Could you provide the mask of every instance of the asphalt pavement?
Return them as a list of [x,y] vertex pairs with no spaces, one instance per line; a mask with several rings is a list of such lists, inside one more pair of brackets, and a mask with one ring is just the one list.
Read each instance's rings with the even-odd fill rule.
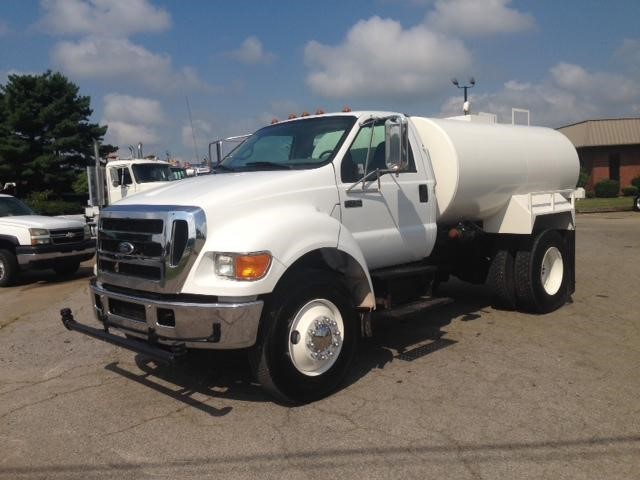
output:
[[61,281],[51,272],[31,272],[15,287],[0,290],[0,479],[138,479],[142,478],[405,479],[639,479],[640,471],[640,214],[626,212],[578,216],[577,251],[577,290],[571,302],[552,314],[537,316],[492,309],[486,289],[455,282],[443,286],[444,293],[457,299],[454,304],[401,321],[379,320],[374,323],[374,337],[362,342],[358,359],[345,387],[333,395],[310,405],[292,408],[273,403],[253,381],[243,352],[199,353],[178,369],[161,367],[136,355],[64,329],[59,318],[59,309],[69,306],[80,321],[92,318],[88,289],[91,266],[85,263],[74,279]]

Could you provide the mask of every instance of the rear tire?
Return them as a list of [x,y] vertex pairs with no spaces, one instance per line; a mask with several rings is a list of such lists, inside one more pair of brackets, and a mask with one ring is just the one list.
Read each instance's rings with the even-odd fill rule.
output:
[[343,380],[352,362],[357,345],[359,332],[356,312],[347,289],[339,275],[319,270],[304,270],[294,274],[279,285],[265,306],[261,321],[261,329],[257,343],[250,353],[250,361],[255,376],[267,392],[281,401],[298,404],[317,400],[333,392]]
[[494,306],[500,309],[513,310],[516,308],[516,297],[514,267],[514,254],[508,250],[498,250],[491,262],[487,276],[486,285],[492,290],[494,297]]
[[640,211],[640,194],[638,197],[637,195],[634,199],[633,207],[634,211]]
[[61,263],[53,266],[53,270],[60,276],[64,276],[64,277],[73,275],[77,272],[80,266],[80,262],[72,262],[70,263]]
[[0,249],[0,287],[4,287],[11,286],[15,282],[19,269],[16,257],[12,251],[4,249]]
[[515,262],[515,286],[518,304],[522,309],[538,313],[546,313],[556,310],[568,300],[568,288],[570,275],[570,267],[562,238],[557,231],[547,230],[540,233],[535,239],[530,250],[519,250],[516,255]]

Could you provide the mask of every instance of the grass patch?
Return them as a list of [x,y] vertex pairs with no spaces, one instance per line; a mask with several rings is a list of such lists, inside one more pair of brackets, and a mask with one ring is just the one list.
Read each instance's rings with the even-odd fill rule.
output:
[[603,198],[594,198],[576,199],[576,211],[579,213],[584,213],[604,211],[621,211],[632,210],[634,197],[627,197]]

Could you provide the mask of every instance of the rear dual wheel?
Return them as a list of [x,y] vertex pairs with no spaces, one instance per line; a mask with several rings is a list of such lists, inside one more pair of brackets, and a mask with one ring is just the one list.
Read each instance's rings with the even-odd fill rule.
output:
[[255,376],[269,394],[287,403],[305,403],[319,399],[334,391],[343,380],[353,360],[359,333],[356,312],[347,289],[339,275],[319,270],[304,270],[294,274],[283,282],[276,290],[265,306],[262,319],[262,329],[255,347],[250,351],[250,359]]
[[539,313],[547,313],[557,309],[568,301],[569,279],[571,274],[566,251],[563,240],[557,231],[548,230],[540,233],[535,239],[530,249],[518,251],[515,258],[515,287],[518,304],[523,309]]

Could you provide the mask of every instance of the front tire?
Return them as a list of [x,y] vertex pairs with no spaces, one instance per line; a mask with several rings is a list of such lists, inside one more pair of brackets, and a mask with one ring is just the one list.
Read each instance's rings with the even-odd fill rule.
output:
[[540,313],[547,313],[555,310],[567,302],[569,280],[571,276],[567,253],[561,236],[555,231],[547,230],[540,233],[535,239],[530,250],[519,250],[516,255],[515,264],[515,286],[519,306],[525,310]]
[[634,198],[633,209],[636,211],[640,211],[640,195]]
[[10,250],[0,249],[0,287],[4,287],[11,286],[15,281],[19,269],[16,257]]
[[359,332],[356,312],[347,289],[339,275],[319,270],[305,270],[291,276],[280,285],[266,304],[261,321],[262,325],[258,341],[250,354],[250,359],[255,376],[267,392],[278,399],[287,403],[306,403],[322,398],[335,390],[343,380],[352,362],[357,345]]

